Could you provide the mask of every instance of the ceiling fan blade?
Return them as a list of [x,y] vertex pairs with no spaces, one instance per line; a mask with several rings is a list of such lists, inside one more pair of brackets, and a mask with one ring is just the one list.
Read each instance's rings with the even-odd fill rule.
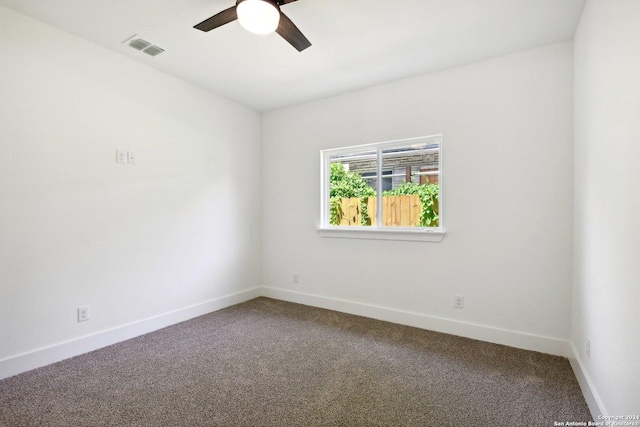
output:
[[209,18],[194,26],[194,28],[198,29],[202,31],[207,32],[214,29],[233,21],[237,19],[236,5]]
[[280,12],[280,21],[276,31],[282,37],[300,52],[307,48],[311,46],[311,44],[308,40],[295,25],[284,13]]
[[290,3],[297,1],[298,0],[278,0],[278,4],[281,5],[287,4]]

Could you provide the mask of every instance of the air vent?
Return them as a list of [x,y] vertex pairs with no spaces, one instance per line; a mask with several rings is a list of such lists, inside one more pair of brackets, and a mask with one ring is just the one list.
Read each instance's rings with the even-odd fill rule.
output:
[[129,43],[129,46],[137,50],[143,51],[145,49],[151,46],[152,46],[151,43],[144,41],[146,40],[139,39],[135,39]]
[[151,56],[155,56],[163,52],[164,52],[164,50],[155,45],[151,45],[151,46],[143,50],[143,52]]
[[138,35],[134,35],[125,41],[124,43],[137,50],[145,53],[151,56],[156,56],[165,50],[139,37]]

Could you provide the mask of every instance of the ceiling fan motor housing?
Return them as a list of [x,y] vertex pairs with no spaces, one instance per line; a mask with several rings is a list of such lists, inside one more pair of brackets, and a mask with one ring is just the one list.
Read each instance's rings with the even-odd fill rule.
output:
[[[278,2],[275,0],[258,0],[256,1],[260,1],[271,4],[272,5],[279,11],[280,11],[280,8]],[[236,3],[236,7],[241,3],[242,3],[248,0],[237,0]],[[255,1],[257,0],[253,0],[251,1]]]
[[246,30],[258,34],[269,34],[275,31],[278,27],[280,22],[281,14],[278,3],[274,0],[237,0],[236,5],[237,16],[240,23]]

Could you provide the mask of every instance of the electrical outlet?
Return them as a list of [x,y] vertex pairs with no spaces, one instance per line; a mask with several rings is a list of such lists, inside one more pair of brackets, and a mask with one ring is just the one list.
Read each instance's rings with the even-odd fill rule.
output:
[[591,343],[589,338],[586,338],[586,346],[585,350],[587,358],[591,359]]
[[298,284],[299,282],[299,274],[295,273],[293,276],[293,283]]
[[117,163],[126,164],[127,162],[127,152],[124,150],[116,150],[116,161]]
[[126,152],[128,156],[127,160],[128,164],[135,164],[136,162],[136,156],[135,152],[131,151]]
[[82,322],[87,321],[90,319],[89,309],[89,305],[84,307],[80,307],[77,309],[78,317],[78,322]]
[[464,307],[464,297],[459,295],[455,295],[454,300],[454,307],[459,309],[463,309]]

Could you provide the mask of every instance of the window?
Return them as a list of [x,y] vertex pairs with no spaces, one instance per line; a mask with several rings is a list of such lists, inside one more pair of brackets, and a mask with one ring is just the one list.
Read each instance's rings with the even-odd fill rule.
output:
[[[325,150],[321,152],[322,179],[321,200],[321,223],[320,232],[324,236],[413,240],[441,240],[444,233],[442,226],[441,162],[442,135]],[[417,235],[435,234],[440,238],[424,238]]]

